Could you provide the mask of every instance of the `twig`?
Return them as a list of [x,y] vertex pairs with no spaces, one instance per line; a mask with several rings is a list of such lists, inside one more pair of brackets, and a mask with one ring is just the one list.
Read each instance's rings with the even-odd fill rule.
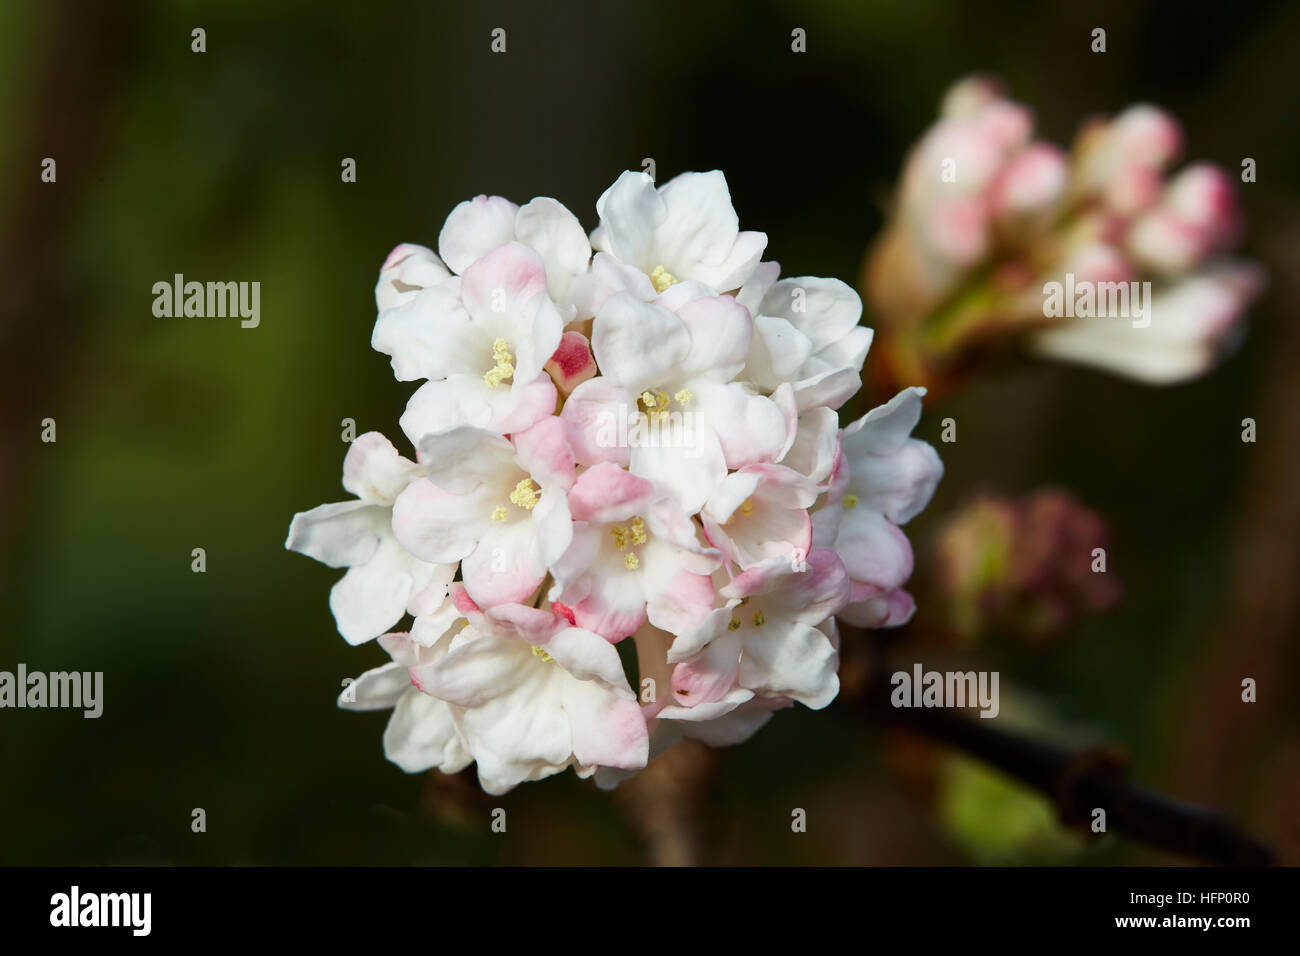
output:
[[[881,722],[917,733],[934,741],[980,759],[1045,795],[1053,802],[1064,825],[1086,828],[1096,808],[1105,809],[1107,829],[1168,851],[1216,864],[1250,866],[1271,865],[1275,860],[1273,850],[1254,839],[1217,811],[1178,802],[1128,782],[1126,760],[1116,751],[1103,748],[1071,750],[994,727],[991,721],[969,717],[945,708],[896,708],[891,705],[889,671],[879,659],[858,702],[863,710]],[[870,636],[840,623],[846,641],[871,641]]]

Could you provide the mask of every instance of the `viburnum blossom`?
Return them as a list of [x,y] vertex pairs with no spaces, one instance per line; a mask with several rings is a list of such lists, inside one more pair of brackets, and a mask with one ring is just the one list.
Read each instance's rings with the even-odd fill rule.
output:
[[[1006,98],[996,80],[977,76],[960,81],[945,96],[939,117],[906,158],[891,221],[867,255],[862,288],[889,334],[887,350],[876,354],[878,370],[901,383],[940,384],[966,372],[977,358],[1013,341],[1040,355],[1108,370],[1150,384],[1172,384],[1203,374],[1237,341],[1246,308],[1263,286],[1263,273],[1255,264],[1226,257],[1241,235],[1241,217],[1233,179],[1220,167],[1197,161],[1168,176],[1184,142],[1177,120],[1154,106],[1141,103],[1083,126],[1070,153],[1033,137],[1033,117],[1027,108]],[[1066,288],[1123,290],[1128,304],[1130,286],[1151,292],[1140,321],[1131,321],[1130,309],[1066,319],[1043,304],[1047,283],[1067,283]]]
[[588,237],[573,214],[549,197],[520,205],[485,195],[456,206],[440,233],[437,249],[400,244],[380,269],[372,346],[390,357],[398,381],[421,381],[399,423],[417,456],[411,462],[376,432],[357,438],[347,455],[344,484],[357,498],[295,516],[286,546],[348,571],[331,599],[340,632],[353,644],[377,638],[392,661],[367,672],[339,698],[347,709],[395,709],[384,736],[384,753],[404,770],[455,772],[473,761],[484,789],[495,794],[568,768],[610,787],[685,737],[720,746],[744,741],[784,706],[826,707],[838,693],[838,614],[860,626],[897,626],[915,609],[904,587],[912,568],[912,551],[900,527],[925,507],[943,471],[935,450],[912,437],[925,389],[912,388],[842,429],[837,412],[858,390],[872,331],[859,325],[862,304],[850,287],[835,278],[780,278],[777,262],[761,262],[766,235],[741,231],[724,176],[718,172],[682,174],[660,188],[645,173],[625,172],[597,202],[598,225]]

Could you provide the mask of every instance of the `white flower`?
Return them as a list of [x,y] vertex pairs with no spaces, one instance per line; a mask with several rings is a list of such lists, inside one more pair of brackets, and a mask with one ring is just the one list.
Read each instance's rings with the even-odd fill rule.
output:
[[447,587],[453,577],[456,565],[422,561],[398,544],[391,527],[393,503],[407,485],[421,473],[421,467],[401,457],[391,443],[376,431],[358,437],[351,443],[344,464],[343,487],[357,496],[356,500],[324,505],[294,516],[285,546],[331,566],[350,569],[331,591],[330,605],[341,635],[351,644],[363,643],[388,631],[407,612],[417,615],[445,614]]
[[412,681],[412,670],[431,664],[446,654],[452,638],[449,632],[432,647],[421,646],[406,634],[394,633],[381,636],[377,642],[391,656],[392,662],[367,671],[343,690],[338,701],[340,707],[353,711],[393,710],[383,737],[384,756],[408,773],[416,773],[435,768],[450,774],[464,769],[472,760],[454,723],[449,704],[421,692]]
[[[480,196],[453,209],[433,250],[409,243],[397,247],[380,269],[372,345],[389,356],[398,381],[421,381],[399,423],[420,456],[408,462],[376,433],[356,440],[345,467],[345,486],[359,497],[296,516],[288,545],[349,571],[331,595],[341,632],[354,644],[377,636],[393,662],[364,673],[339,702],[349,709],[393,708],[383,747],[402,769],[457,771],[473,759],[483,788],[494,794],[568,769],[610,787],[683,738],[723,747],[744,741],[786,706],[825,707],[839,691],[837,613],[862,625],[889,626],[910,616],[911,549],[899,527],[925,505],[942,470],[932,448],[910,438],[923,390],[910,390],[841,431],[836,410],[858,390],[870,338],[856,294],[839,279],[780,278],[777,263],[760,263],[767,237],[740,229],[723,175],[685,173],[659,189],[642,173],[625,173],[596,203],[600,222],[589,240],[576,216],[549,197],[519,206],[502,197]],[[641,687],[634,691],[615,643],[632,640]],[[409,613],[409,633],[387,633]]]

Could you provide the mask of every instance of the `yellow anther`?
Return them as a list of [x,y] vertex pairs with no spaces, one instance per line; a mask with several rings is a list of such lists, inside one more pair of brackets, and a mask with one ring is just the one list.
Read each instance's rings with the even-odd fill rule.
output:
[[741,504],[740,509],[743,516],[750,516],[753,514],[754,508],[752,501],[753,500],[747,499]]
[[852,494],[848,494],[844,496],[842,504],[845,509],[852,510],[858,506],[859,500],[857,496]]
[[625,567],[629,570],[636,570],[639,566],[639,559],[635,553],[629,551],[624,557],[624,561]]
[[642,393],[640,397],[640,401],[647,409],[651,409],[655,407],[655,394],[648,390]]
[[540,499],[540,494],[534,487],[530,478],[522,478],[509,495],[509,500],[518,507],[527,510],[534,508]]
[[504,338],[497,337],[494,341],[492,348],[492,356],[495,366],[484,374],[484,380],[489,388],[494,388],[505,380],[511,378],[514,372],[513,359],[509,350],[509,345]]
[[637,545],[645,544],[647,540],[646,527],[645,522],[639,516],[633,520],[630,527],[632,544]]
[[656,393],[656,402],[657,408],[661,411],[668,409],[670,402],[670,398],[667,392],[661,390]]
[[729,631],[737,631],[741,626],[741,620],[737,617],[732,617],[727,625]]
[[554,658],[541,647],[533,644],[532,648],[532,652],[534,656],[541,658],[544,663],[554,663]]
[[758,611],[753,614],[752,620],[753,624],[758,627],[762,627],[765,623],[765,617],[762,611]]
[[662,293],[671,286],[676,284],[679,280],[665,269],[662,264],[655,267],[650,276],[651,281],[656,292]]
[[507,518],[508,513],[506,508],[503,506],[497,506],[493,511],[491,517],[493,521],[504,522]]
[[693,393],[688,389],[682,389],[675,393],[674,398],[679,404],[684,406],[690,404],[694,397]]
[[628,529],[621,526],[615,526],[610,528],[610,533],[614,540],[619,551],[622,551],[627,547]]

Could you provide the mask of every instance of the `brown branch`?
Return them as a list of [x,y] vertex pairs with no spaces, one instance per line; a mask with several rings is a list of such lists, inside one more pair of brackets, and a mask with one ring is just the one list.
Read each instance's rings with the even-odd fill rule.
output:
[[[1071,750],[992,726],[993,722],[942,708],[895,708],[891,702],[890,670],[879,657],[856,703],[875,720],[924,736],[932,741],[980,759],[1052,800],[1064,825],[1087,828],[1095,808],[1105,809],[1108,832],[1117,832],[1160,849],[1215,864],[1253,866],[1274,864],[1274,853],[1216,811],[1176,801],[1128,782],[1126,762],[1119,752],[1103,748]],[[846,641],[872,642],[870,635],[840,623]]]

